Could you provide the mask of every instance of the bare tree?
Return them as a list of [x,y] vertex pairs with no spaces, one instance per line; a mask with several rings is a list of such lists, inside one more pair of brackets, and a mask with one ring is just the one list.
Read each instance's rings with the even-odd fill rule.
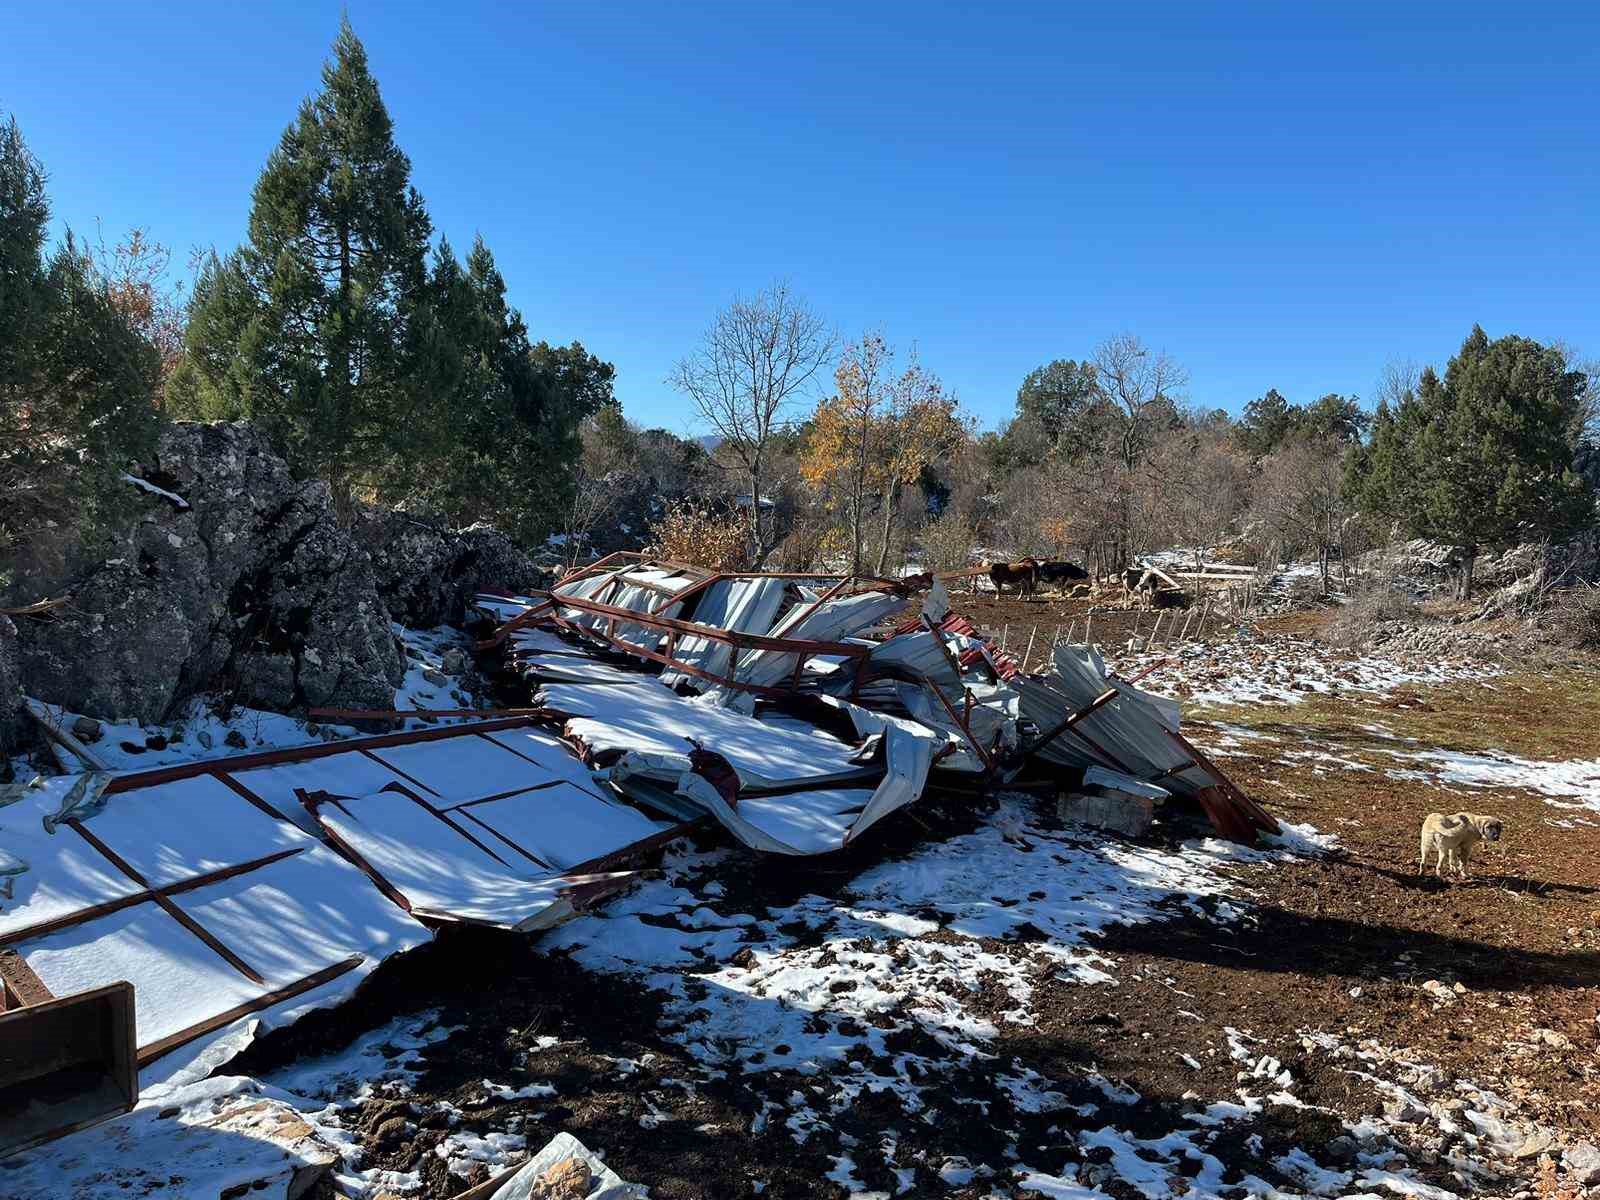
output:
[[1351,549],[1344,542],[1353,525],[1350,519],[1354,510],[1344,488],[1344,464],[1347,447],[1331,437],[1292,438],[1261,462],[1254,507],[1257,515],[1281,537],[1284,547],[1316,554],[1324,595],[1331,591],[1331,561],[1336,553],[1343,563]]
[[1097,512],[1086,524],[1085,544],[1099,569],[1120,570],[1128,561],[1150,525],[1150,495],[1146,480],[1140,478],[1157,434],[1180,423],[1179,404],[1188,381],[1185,372],[1168,354],[1149,350],[1135,335],[1124,333],[1109,338],[1097,348],[1093,357],[1104,441],[1098,480],[1090,497]]
[[1407,398],[1414,395],[1420,378],[1420,371],[1416,363],[1409,359],[1391,359],[1384,367],[1377,384],[1375,399],[1393,411]]
[[748,507],[753,567],[759,570],[775,544],[773,524],[763,505],[771,438],[782,428],[787,410],[832,360],[835,344],[833,332],[781,281],[750,298],[738,298],[715,318],[698,349],[678,363],[668,381],[689,398],[699,416],[722,440],[723,449],[737,461],[749,486]]
[[1093,359],[1099,389],[1110,406],[1110,413],[1118,433],[1119,450],[1124,468],[1131,473],[1140,464],[1155,431],[1174,422],[1188,380],[1185,371],[1166,353],[1149,351],[1135,335],[1126,332],[1107,339],[1097,348]]

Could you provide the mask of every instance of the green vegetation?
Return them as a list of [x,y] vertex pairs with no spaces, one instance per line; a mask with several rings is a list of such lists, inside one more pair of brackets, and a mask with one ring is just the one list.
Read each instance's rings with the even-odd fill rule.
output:
[[1476,325],[1441,378],[1430,368],[1423,372],[1417,389],[1404,395],[1394,411],[1384,404],[1377,413],[1371,444],[1352,470],[1352,485],[1369,511],[1399,519],[1411,533],[1460,548],[1459,598],[1471,595],[1473,564],[1481,547],[1567,535],[1594,510],[1590,488],[1572,471],[1574,430],[1584,403],[1587,380],[1582,372],[1570,370],[1561,351],[1513,334],[1493,341]]
[[298,469],[325,480],[341,513],[362,498],[434,511],[455,523],[489,519],[528,539],[553,529],[570,493],[579,422],[611,398],[612,368],[577,346],[532,345],[521,315],[505,303],[506,285],[481,238],[462,264],[445,239],[430,250],[432,226],[360,42],[346,21],[324,69],[322,92],[305,102],[257,181],[246,242],[229,255],[209,257],[195,286],[184,356],[168,388],[169,407],[180,416],[251,419],[272,431]]
[[152,445],[159,423],[154,401],[160,375],[160,356],[115,303],[108,282],[71,235],[46,256],[45,228],[49,215],[44,173],[13,119],[0,126],[0,497],[0,589],[65,555],[72,543],[104,521],[118,476]]

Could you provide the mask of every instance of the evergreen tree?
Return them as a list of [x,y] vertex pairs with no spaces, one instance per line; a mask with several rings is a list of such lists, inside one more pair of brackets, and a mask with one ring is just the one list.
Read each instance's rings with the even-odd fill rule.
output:
[[1365,508],[1400,521],[1412,535],[1430,538],[1459,548],[1459,598],[1470,597],[1474,560],[1482,547],[1507,545],[1521,539],[1564,536],[1593,512],[1593,500],[1585,483],[1571,471],[1573,448],[1569,435],[1587,387],[1583,373],[1568,370],[1560,351],[1513,334],[1491,342],[1476,325],[1440,378],[1431,368],[1424,371],[1415,392],[1406,394],[1394,411],[1381,404],[1357,482]]
[[159,355],[111,301],[104,282],[70,236],[46,261],[43,253],[48,210],[42,168],[27,149],[14,118],[0,127],[0,497],[0,588],[62,554],[77,537],[102,525],[114,514],[122,473],[151,449],[160,423],[154,402],[160,367]]
[[1275,389],[1270,389],[1266,394],[1249,402],[1245,408],[1238,428],[1240,441],[1247,453],[1259,458],[1271,453],[1289,434],[1295,423],[1296,409]]
[[394,141],[392,124],[361,44],[346,19],[323,71],[321,93],[305,102],[256,182],[246,244],[229,256],[209,262],[195,290],[186,366],[173,397],[207,416],[250,416],[273,429],[302,469],[326,479],[340,508],[349,508],[353,490],[390,458],[394,437],[412,434],[418,407],[428,400],[417,386],[430,222],[410,179],[410,162]]
[[432,399],[416,408],[405,445],[392,454],[382,474],[379,494],[387,503],[431,509],[457,525],[486,520],[527,541],[540,540],[553,529],[570,498],[574,465],[580,452],[577,430],[584,417],[610,403],[613,369],[576,345],[566,350],[531,344],[523,317],[506,303],[506,285],[488,248],[480,237],[463,265],[445,241],[437,250],[414,332],[418,365],[413,384]]
[[1094,366],[1090,363],[1071,360],[1055,360],[1030,372],[1017,391],[1016,414],[1019,422],[1035,422],[1050,446],[1072,458],[1084,452],[1092,441],[1087,426],[1090,413],[1102,400]]

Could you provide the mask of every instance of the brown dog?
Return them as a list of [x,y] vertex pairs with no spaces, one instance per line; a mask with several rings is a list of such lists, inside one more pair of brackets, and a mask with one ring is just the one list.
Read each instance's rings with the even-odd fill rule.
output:
[[1450,815],[1431,813],[1424,819],[1420,840],[1418,874],[1425,874],[1429,853],[1435,855],[1436,874],[1441,878],[1447,866],[1454,867],[1461,879],[1468,876],[1467,866],[1471,848],[1480,841],[1498,842],[1503,834],[1503,822],[1499,817],[1463,813]]

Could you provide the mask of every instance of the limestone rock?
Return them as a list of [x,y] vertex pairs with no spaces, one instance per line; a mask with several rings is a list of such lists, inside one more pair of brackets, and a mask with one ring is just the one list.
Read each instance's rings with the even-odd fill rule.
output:
[[473,595],[482,588],[525,591],[548,583],[544,573],[506,535],[485,524],[454,531],[407,513],[368,509],[359,515],[352,530],[356,540],[371,556],[378,591],[392,619],[418,629],[462,621]]
[[1563,1163],[1574,1181],[1581,1186],[1587,1187],[1600,1184],[1600,1148],[1593,1143],[1583,1142],[1568,1148],[1563,1152]]
[[22,692],[16,627],[8,616],[0,614],[0,757],[18,748],[22,739],[25,722],[22,706]]
[[314,705],[388,707],[404,671],[368,556],[336,520],[325,484],[296,479],[262,433],[246,423],[177,423],[164,431],[153,463],[142,467],[143,476],[186,499],[187,508],[130,487],[128,505],[140,515],[103,560],[74,565],[72,578],[60,580],[73,600],[53,621],[30,624],[20,641],[21,672],[29,693],[73,711],[158,723],[193,694],[223,690],[240,703],[282,711]]
[[530,1200],[581,1200],[588,1195],[592,1182],[592,1175],[586,1163],[577,1158],[569,1158],[548,1168],[533,1182],[529,1195]]

